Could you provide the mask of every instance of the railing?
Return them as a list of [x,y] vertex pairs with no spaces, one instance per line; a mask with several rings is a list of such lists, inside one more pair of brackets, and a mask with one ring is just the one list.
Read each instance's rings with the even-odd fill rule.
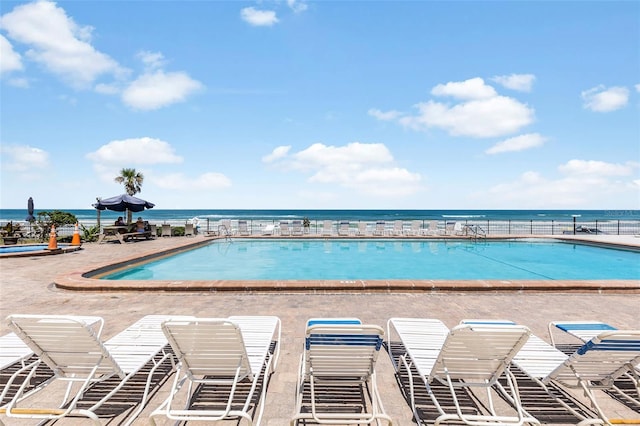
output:
[[[483,238],[490,235],[494,236],[507,235],[568,235],[600,234],[621,235],[640,235],[640,220],[625,220],[565,221],[551,221],[531,220],[527,221],[503,220],[461,220],[462,230],[467,230],[467,235],[476,238]],[[429,232],[429,223],[434,220],[421,220],[422,226],[417,230],[412,227],[413,220],[402,220],[402,235],[411,236],[419,236],[428,235],[435,236],[456,235],[448,230],[453,228],[453,221],[438,220],[437,232]],[[225,226],[231,235],[238,235],[238,220],[225,220],[224,225],[221,220],[207,220],[201,220],[196,227],[197,233],[212,232],[218,231],[220,226]],[[337,230],[341,220],[331,221],[331,232],[326,232],[323,228],[325,220],[310,220],[309,226],[303,229],[305,235],[330,236],[337,236]],[[262,235],[267,225],[278,227],[280,220],[247,220],[247,228],[250,235]],[[355,221],[349,221],[349,236],[361,235],[362,222],[366,223],[365,235],[372,236],[376,226],[376,221]],[[25,235],[35,235],[35,226],[27,222],[12,221],[19,224]],[[58,236],[73,236],[74,226],[68,225],[57,229]],[[387,221],[384,235],[393,236],[398,234],[394,229],[394,221]],[[185,226],[185,220],[163,221],[174,227]],[[86,227],[96,226],[96,220],[79,222]],[[7,222],[0,222],[0,227],[5,226]],[[159,221],[156,225],[164,223]]]

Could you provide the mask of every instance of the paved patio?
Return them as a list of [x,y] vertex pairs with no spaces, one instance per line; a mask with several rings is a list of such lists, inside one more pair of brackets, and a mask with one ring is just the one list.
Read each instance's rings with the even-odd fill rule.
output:
[[[104,292],[81,292],[57,289],[52,283],[55,277],[148,252],[176,246],[190,239],[177,237],[120,244],[85,244],[80,251],[54,256],[11,258],[0,259],[0,314],[3,318],[12,313],[44,314],[98,315],[106,319],[103,336],[106,340],[146,314],[176,314],[209,317],[224,317],[232,315],[276,315],[281,318],[283,331],[280,364],[269,385],[263,424],[270,426],[287,425],[294,411],[294,395],[298,364],[302,350],[305,321],[311,317],[352,316],[361,318],[363,322],[384,326],[390,317],[431,317],[440,319],[451,328],[464,318],[504,318],[529,326],[534,333],[548,341],[547,325],[550,320],[599,319],[621,328],[640,328],[639,304],[640,296],[637,291],[629,293],[601,293],[576,290],[569,292],[434,292],[318,293],[256,292],[146,292],[126,291]],[[400,394],[387,353],[381,355],[378,365],[378,381],[385,407],[397,426],[413,425],[411,411]],[[166,395],[167,383],[143,412],[135,424],[148,424],[148,414]],[[640,417],[629,413],[627,409],[602,396],[613,417]],[[55,424],[87,424],[82,420],[66,420]],[[3,322],[0,326],[0,336],[10,331]],[[630,244],[640,243],[640,239],[628,236]]]

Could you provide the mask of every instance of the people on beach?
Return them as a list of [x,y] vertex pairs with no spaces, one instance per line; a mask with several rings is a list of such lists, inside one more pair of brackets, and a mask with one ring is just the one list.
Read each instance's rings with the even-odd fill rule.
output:
[[123,219],[123,217],[118,217],[114,224],[116,226],[126,226],[126,224]]

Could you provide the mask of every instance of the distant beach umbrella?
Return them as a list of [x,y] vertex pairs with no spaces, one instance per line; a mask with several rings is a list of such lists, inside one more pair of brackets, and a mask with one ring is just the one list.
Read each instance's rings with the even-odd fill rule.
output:
[[99,210],[108,210],[122,212],[128,210],[134,212],[140,212],[146,209],[150,209],[155,206],[153,203],[137,198],[127,194],[124,194],[100,200],[91,206]]
[[35,221],[35,217],[33,216],[34,210],[34,204],[32,196],[31,198],[30,196],[27,203],[27,207],[28,215],[25,220],[29,222]]

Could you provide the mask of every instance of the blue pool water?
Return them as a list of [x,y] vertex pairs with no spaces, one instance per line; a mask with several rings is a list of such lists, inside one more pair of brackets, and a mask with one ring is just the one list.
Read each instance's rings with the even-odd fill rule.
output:
[[37,251],[41,251],[47,249],[48,245],[43,243],[42,245],[24,245],[8,246],[4,246],[0,247],[0,254],[11,253],[30,252]]
[[452,241],[386,240],[239,240],[228,242],[219,240],[202,247],[137,266],[102,278],[116,280],[303,280],[444,279],[529,279],[568,280],[601,279],[640,279],[640,253],[578,244],[548,241],[456,242]]

